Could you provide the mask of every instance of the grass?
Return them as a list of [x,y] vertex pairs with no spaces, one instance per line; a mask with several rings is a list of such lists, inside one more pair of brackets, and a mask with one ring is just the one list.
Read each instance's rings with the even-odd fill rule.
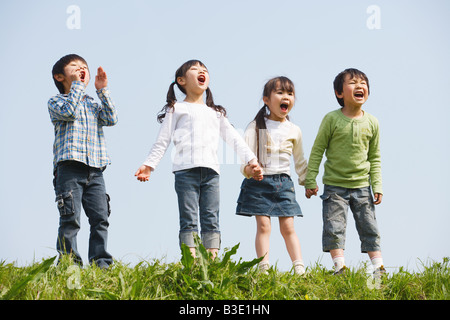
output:
[[374,279],[366,273],[365,266],[355,269],[350,269],[346,275],[333,276],[332,272],[318,263],[307,268],[307,277],[299,277],[290,272],[280,272],[274,266],[270,269],[268,275],[260,274],[257,268],[258,258],[251,261],[233,260],[232,258],[237,252],[239,244],[230,249],[226,249],[223,255],[212,261],[207,252],[201,244],[197,243],[197,259],[191,256],[187,247],[183,247],[181,261],[176,263],[165,263],[159,260],[143,261],[132,267],[118,261],[107,270],[100,269],[94,265],[81,268],[73,264],[70,256],[63,256],[59,263],[55,264],[56,256],[25,267],[17,267],[12,263],[0,262],[0,299],[5,300],[197,300],[364,300],[448,300],[450,296],[450,273],[449,258],[443,258],[443,262],[433,262],[423,266],[423,271],[413,273],[401,269],[397,272],[386,275],[380,280]]

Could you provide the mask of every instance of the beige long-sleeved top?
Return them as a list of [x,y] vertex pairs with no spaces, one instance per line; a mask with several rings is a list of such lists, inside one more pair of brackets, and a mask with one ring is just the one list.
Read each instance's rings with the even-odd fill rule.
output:
[[[295,170],[298,176],[298,181],[300,185],[304,185],[306,176],[307,166],[307,161],[304,156],[302,141],[302,133],[299,127],[288,120],[282,122],[266,119],[266,125],[267,129],[260,129],[259,138],[259,160],[263,167],[264,175],[282,174],[283,173],[291,176],[290,161],[292,155],[293,157]],[[244,139],[254,153],[257,154],[257,138],[255,128],[257,124],[253,120],[246,129]],[[241,173],[248,178],[251,178],[246,176],[244,171],[245,165],[241,165]]]

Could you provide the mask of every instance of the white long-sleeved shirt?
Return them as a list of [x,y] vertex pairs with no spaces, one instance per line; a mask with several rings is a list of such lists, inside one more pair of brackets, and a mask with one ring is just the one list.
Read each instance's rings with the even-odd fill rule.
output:
[[[304,156],[302,141],[302,134],[300,128],[288,120],[282,122],[266,119],[266,130],[262,129],[259,130],[260,160],[263,166],[264,175],[282,174],[283,173],[291,176],[290,167],[290,157],[293,156],[295,169],[298,176],[298,181],[300,185],[304,185],[307,171],[307,161]],[[253,120],[248,126],[245,132],[245,142],[249,145],[251,150],[256,154],[257,150],[256,124]],[[241,172],[245,175],[244,171],[245,165],[241,165]]]
[[207,167],[212,169],[220,174],[220,165],[218,157],[219,138],[221,137],[227,144],[231,146],[240,157],[242,163],[246,164],[251,160],[256,158],[244,140],[234,128],[226,117],[204,104],[199,104],[184,102],[177,102],[171,110],[167,112],[158,134],[157,139],[143,164],[155,169],[161,160],[172,140],[175,147],[172,172],[198,167]]

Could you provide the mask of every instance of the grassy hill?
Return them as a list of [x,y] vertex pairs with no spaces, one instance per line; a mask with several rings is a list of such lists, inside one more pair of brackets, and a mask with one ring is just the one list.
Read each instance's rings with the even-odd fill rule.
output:
[[106,271],[93,266],[79,267],[73,264],[70,257],[63,257],[57,265],[55,256],[26,267],[17,267],[12,263],[0,262],[0,299],[5,300],[236,300],[246,301],[267,300],[448,300],[450,296],[450,275],[449,258],[443,258],[443,262],[433,262],[426,266],[419,272],[411,273],[400,268],[397,272],[388,274],[379,279],[374,279],[371,275],[366,273],[366,268],[350,269],[348,274],[337,276],[319,264],[307,267],[307,277],[299,277],[290,272],[281,272],[272,267],[267,275],[259,273],[257,266],[259,259],[249,261],[235,260],[231,259],[237,252],[239,243],[212,262],[202,245],[197,246],[197,259],[192,258],[187,247],[183,248],[180,263],[164,263],[158,260],[143,261],[132,267],[118,261]]

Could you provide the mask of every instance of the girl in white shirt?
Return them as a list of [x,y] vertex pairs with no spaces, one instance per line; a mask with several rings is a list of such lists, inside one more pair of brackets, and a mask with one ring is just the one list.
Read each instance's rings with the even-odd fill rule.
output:
[[237,206],[236,215],[256,216],[257,228],[255,243],[257,257],[264,257],[259,266],[261,271],[266,272],[269,267],[269,244],[271,229],[271,217],[279,217],[280,229],[289,254],[294,266],[294,273],[301,275],[305,273],[300,244],[294,228],[294,216],[302,216],[301,209],[295,198],[295,192],[293,183],[290,177],[290,159],[292,154],[294,160],[295,170],[298,175],[298,181],[300,185],[304,185],[307,163],[303,153],[302,140],[302,134],[300,128],[289,121],[288,114],[294,105],[295,99],[295,92],[294,85],[291,80],[285,77],[278,77],[268,81],[264,87],[263,96],[264,105],[247,128],[245,134],[245,140],[257,157],[264,173],[264,178],[260,180],[252,179],[252,167],[248,165],[241,165],[241,171],[246,177],[242,184]]
[[[262,179],[262,173],[254,154],[230,123],[226,117],[226,109],[219,105],[215,105],[209,85],[209,74],[205,65],[200,60],[190,60],[183,64],[175,73],[175,81],[170,85],[167,96],[166,104],[158,115],[158,121],[162,123],[157,139],[143,164],[137,171],[135,175],[139,181],[148,181],[151,173],[156,167],[165,153],[171,141],[175,147],[175,153],[172,170],[175,175],[175,188],[177,193],[180,217],[180,227],[179,238],[180,244],[185,243],[190,249],[191,253],[195,257],[195,248],[194,235],[198,233],[198,215],[200,216],[201,236],[202,242],[206,249],[215,257],[220,246],[219,211],[219,178],[220,166],[217,154],[220,137],[233,147],[240,157],[242,162],[249,165],[248,172],[258,180]],[[186,96],[183,102],[177,102],[174,90],[175,84]],[[206,104],[202,99],[206,91]]]

